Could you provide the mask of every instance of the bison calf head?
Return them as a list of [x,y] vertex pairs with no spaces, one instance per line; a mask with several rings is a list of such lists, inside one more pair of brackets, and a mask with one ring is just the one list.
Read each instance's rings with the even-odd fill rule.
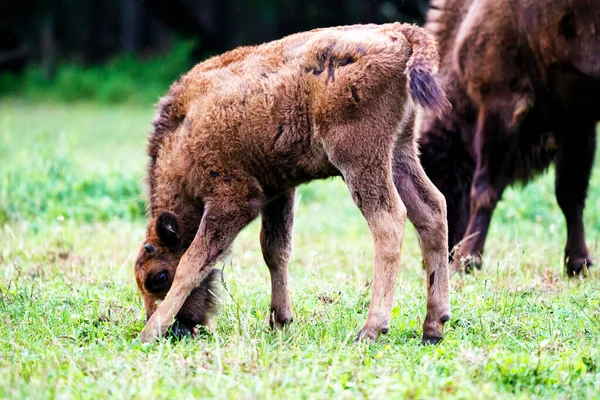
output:
[[[157,308],[157,303],[164,299],[172,285],[178,264],[186,249],[182,241],[183,234],[182,226],[176,214],[166,211],[149,221],[146,236],[135,262],[135,278],[144,302],[147,320],[151,317]],[[221,279],[221,270],[214,269],[190,295],[179,312],[171,329],[171,333],[178,337],[194,333],[194,326],[199,325],[208,325],[211,318],[218,310],[218,302],[216,297],[219,283]]]

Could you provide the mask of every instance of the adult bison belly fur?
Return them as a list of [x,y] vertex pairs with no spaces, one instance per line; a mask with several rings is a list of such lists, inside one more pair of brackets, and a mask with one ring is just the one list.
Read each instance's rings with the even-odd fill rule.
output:
[[[418,105],[439,116],[448,104],[437,78],[438,56],[435,41],[423,28],[395,23],[384,25],[360,25],[313,30],[254,47],[243,47],[202,62],[172,85],[167,96],[160,102],[149,146],[150,215],[146,236],[135,263],[136,280],[144,301],[148,320],[140,338],[146,342],[163,334],[176,318],[178,332],[189,332],[195,323],[206,323],[216,303],[206,297],[213,292],[201,289],[214,284],[217,276],[211,272],[240,230],[260,214],[262,222],[260,243],[271,278],[271,325],[280,327],[292,321],[293,315],[288,289],[287,266],[290,254],[295,186],[311,180],[341,175],[371,229],[374,242],[374,273],[372,297],[365,325],[357,334],[357,340],[373,340],[389,330],[393,295],[406,216],[417,226],[428,275],[427,311],[423,327],[423,342],[437,343],[450,316],[447,259],[447,230],[444,198],[426,176],[418,160],[414,130],[415,113]],[[395,151],[396,181],[402,188],[399,196],[392,175],[392,156]]]
[[441,116],[425,116],[419,127],[421,139],[421,160],[428,175],[446,197],[448,209],[449,247],[454,250],[453,270],[481,268],[481,257],[493,210],[507,185],[525,183],[553,163],[556,167],[556,197],[566,219],[567,241],[565,248],[565,262],[568,275],[578,274],[592,263],[584,238],[583,210],[596,146],[596,124],[600,117],[600,8],[594,0],[563,0],[549,1],[527,0],[434,0],[428,13],[426,28],[438,38],[441,57],[440,72],[453,110]]

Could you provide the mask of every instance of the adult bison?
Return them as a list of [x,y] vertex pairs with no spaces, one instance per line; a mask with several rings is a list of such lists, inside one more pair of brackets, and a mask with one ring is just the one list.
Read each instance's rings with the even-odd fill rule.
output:
[[428,175],[447,198],[450,248],[457,245],[452,270],[481,268],[481,255],[494,208],[508,185],[518,182],[525,183],[552,164],[556,164],[556,197],[566,219],[568,235],[565,250],[566,272],[571,276],[593,263],[585,243],[582,216],[596,145],[596,124],[600,117],[600,8],[596,0],[434,0],[428,13],[426,26],[437,38],[442,59],[440,69],[453,110],[440,117],[424,117],[420,125],[422,163]]

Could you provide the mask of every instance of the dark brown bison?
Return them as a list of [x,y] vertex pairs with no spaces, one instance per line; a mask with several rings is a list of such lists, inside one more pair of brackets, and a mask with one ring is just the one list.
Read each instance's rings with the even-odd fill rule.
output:
[[[453,110],[441,116],[424,116],[419,128],[421,160],[428,176],[446,197],[449,223],[449,245],[456,248],[452,270],[475,267],[481,268],[481,255],[494,208],[508,185],[518,182],[526,183],[554,162],[556,166],[556,197],[566,219],[568,235],[565,251],[565,259],[568,275],[577,274],[592,262],[585,243],[582,216],[596,145],[596,124],[600,117],[600,7],[596,0],[560,0],[550,1],[528,0],[434,0],[428,13],[426,28],[437,36],[442,61],[440,70]],[[396,182],[400,192],[402,182]]]
[[[434,39],[423,28],[395,23],[384,25],[363,25],[313,30],[254,47],[242,47],[200,63],[171,87],[166,98],[161,101],[149,147],[150,218],[145,239],[135,263],[135,276],[145,304],[148,320],[140,338],[145,342],[165,333],[176,317],[180,331],[190,331],[196,323],[205,323],[213,308],[209,288],[218,275],[211,271],[241,229],[260,214],[262,222],[260,241],[272,284],[271,323],[279,326],[290,322],[293,316],[288,291],[287,265],[290,253],[295,186],[307,181],[341,175],[370,228],[374,243],[374,274],[371,302],[366,323],[356,337],[373,340],[389,329],[394,290],[406,216],[416,225],[420,236],[428,277],[427,315],[424,322],[423,341],[431,343],[440,341],[444,325],[450,318],[447,255],[446,207],[443,197],[426,176],[418,160],[414,130],[416,103],[440,114],[448,103],[437,81],[438,55]],[[392,175],[392,157],[395,148],[397,172],[396,181],[402,189],[399,197]]]

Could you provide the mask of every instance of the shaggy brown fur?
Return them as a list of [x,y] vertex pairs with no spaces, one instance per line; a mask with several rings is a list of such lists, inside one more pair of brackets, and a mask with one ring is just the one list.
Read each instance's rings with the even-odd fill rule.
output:
[[556,194],[558,202],[565,216],[568,230],[565,258],[568,275],[579,273],[585,265],[591,265],[591,259],[585,243],[582,215],[596,144],[595,127],[600,115],[600,6],[593,0],[562,0],[550,1],[528,0],[433,0],[425,27],[437,35],[442,60],[440,70],[453,110],[441,117],[425,117],[420,126],[422,162],[427,174],[446,197],[448,209],[450,248],[461,242],[455,255],[452,270],[481,266],[481,255],[493,210],[507,185],[517,182],[525,183],[552,163],[556,162]]
[[[375,270],[368,319],[356,337],[374,340],[389,329],[393,297],[406,214],[419,229],[429,278],[427,310],[423,336],[425,342],[438,342],[450,316],[447,262],[447,233],[444,198],[426,177],[418,161],[414,134],[415,102],[439,114],[448,104],[436,80],[438,58],[435,40],[420,27],[397,24],[363,25],[313,30],[255,47],[242,47],[201,63],[172,86],[166,98],[161,101],[149,149],[150,218],[146,238],[135,263],[135,276],[146,306],[148,321],[141,335],[144,342],[164,333],[175,317],[194,323],[205,320],[210,307],[195,299],[196,289],[212,283],[210,272],[240,230],[261,213],[262,219],[261,244],[265,261],[270,271],[272,284],[271,323],[280,326],[290,322],[293,316],[288,290],[287,266],[290,253],[295,186],[311,180],[341,175],[373,234]],[[392,154],[395,146],[402,185],[399,196],[392,179]]]

